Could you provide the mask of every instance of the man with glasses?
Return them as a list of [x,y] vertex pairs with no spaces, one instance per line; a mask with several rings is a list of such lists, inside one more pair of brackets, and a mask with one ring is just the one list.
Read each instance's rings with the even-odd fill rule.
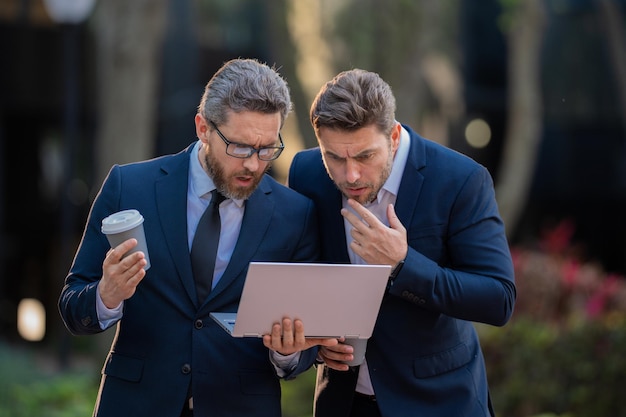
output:
[[[72,334],[83,335],[99,333],[116,324],[116,335],[105,363],[94,414],[99,417],[258,416],[281,416],[280,377],[291,379],[314,363],[317,344],[336,345],[336,339],[304,339],[303,323],[286,317],[281,323],[269,324],[266,339],[232,338],[208,317],[211,311],[236,312],[250,261],[307,262],[317,261],[319,246],[315,211],[310,200],[279,184],[265,173],[284,148],[280,130],[291,108],[288,86],[276,71],[254,60],[238,59],[227,62],[208,82],[195,118],[197,141],[178,154],[112,168],[92,206],[83,237],[59,300],[60,313]],[[100,229],[102,219],[118,211],[135,208],[143,215],[150,265],[148,271],[144,252],[124,255],[138,243],[132,238],[111,249]]]

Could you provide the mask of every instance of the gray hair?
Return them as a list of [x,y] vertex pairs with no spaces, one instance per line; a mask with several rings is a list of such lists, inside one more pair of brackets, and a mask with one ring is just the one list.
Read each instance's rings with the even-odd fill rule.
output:
[[278,74],[277,70],[266,65],[254,59],[234,59],[225,63],[214,75],[206,85],[201,101],[198,107],[198,113],[204,117],[207,121],[211,121],[218,125],[223,124],[227,121],[229,111],[237,112],[252,111],[269,114],[280,113],[281,119],[281,128],[292,107],[289,91],[286,81]]
[[347,71],[341,72],[323,86],[315,98],[310,111],[310,121],[317,135],[321,127],[326,127],[337,130],[352,131],[375,124],[381,132],[386,134],[390,133],[395,123],[396,101],[391,88],[378,74],[360,69],[354,69]]

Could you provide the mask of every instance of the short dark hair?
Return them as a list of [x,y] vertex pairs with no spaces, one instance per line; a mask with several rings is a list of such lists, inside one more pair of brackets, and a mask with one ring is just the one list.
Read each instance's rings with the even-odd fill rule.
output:
[[374,124],[385,134],[390,133],[395,123],[396,101],[391,88],[378,74],[360,69],[354,69],[347,71],[341,72],[323,86],[315,98],[310,111],[310,121],[316,133],[323,127],[340,130],[353,131]]

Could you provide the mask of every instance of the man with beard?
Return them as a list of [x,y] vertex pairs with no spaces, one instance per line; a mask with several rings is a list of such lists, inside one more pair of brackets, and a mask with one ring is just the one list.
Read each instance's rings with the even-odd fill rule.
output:
[[393,268],[372,336],[367,343],[365,360],[361,366],[350,367],[342,362],[352,360],[353,347],[343,344],[321,347],[315,401],[315,417],[421,416],[436,417],[462,416],[473,417],[493,415],[489,397],[484,360],[472,321],[503,326],[512,315],[516,294],[512,264],[503,224],[499,215],[491,178],[486,169],[469,158],[425,139],[395,120],[395,99],[390,87],[375,73],[356,69],[341,73],[322,87],[311,107],[310,118],[320,147],[296,154],[290,169],[289,186],[315,201],[321,227],[322,261],[334,263],[387,264]]
[[[227,62],[208,82],[195,119],[197,141],[178,154],[112,168],[92,206],[85,231],[59,300],[60,311],[67,328],[75,335],[97,334],[116,324],[117,331],[104,367],[94,415],[99,417],[258,416],[281,416],[280,377],[291,379],[314,363],[317,349],[305,350],[319,344],[337,344],[336,339],[304,339],[303,323],[286,317],[281,323],[269,324],[266,339],[232,338],[208,317],[211,311],[236,312],[250,261],[287,262],[311,262],[317,260],[319,247],[316,215],[311,201],[278,183],[265,173],[284,148],[280,130],[292,106],[287,85],[276,71],[254,60],[238,59]],[[151,267],[146,271],[146,254],[140,251],[125,255],[138,244],[132,238],[111,249],[100,229],[102,220],[113,213],[132,208],[142,213]],[[193,243],[212,229],[203,229],[201,219],[216,198],[220,229],[217,255],[210,255],[206,245]],[[204,258],[216,259],[208,272],[200,273]]]

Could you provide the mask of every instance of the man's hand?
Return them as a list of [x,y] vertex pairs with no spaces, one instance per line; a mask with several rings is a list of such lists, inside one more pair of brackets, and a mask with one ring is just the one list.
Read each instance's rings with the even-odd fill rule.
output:
[[282,323],[274,323],[270,334],[263,336],[263,344],[269,349],[277,352],[283,355],[289,355],[318,345],[323,346],[332,346],[337,345],[338,341],[334,338],[327,339],[317,338],[305,338],[304,326],[301,320],[297,319],[293,321],[289,318],[283,318]]
[[[346,371],[350,368],[344,362],[353,360],[353,347],[347,344],[341,343],[333,346],[324,346],[320,348],[318,355],[324,362],[330,368],[341,371]],[[342,338],[338,340],[342,342],[346,339]]]
[[105,259],[103,263],[103,276],[98,286],[101,298],[106,307],[112,309],[118,307],[121,302],[129,298],[135,293],[137,285],[142,281],[146,273],[143,268],[147,265],[144,253],[139,251],[131,254],[122,259],[122,256],[137,245],[137,239],[129,239],[112,249],[108,251]]
[[393,267],[406,258],[408,250],[407,235],[406,230],[396,215],[394,207],[390,204],[387,209],[387,215],[390,226],[388,227],[377,219],[370,211],[353,199],[349,199],[348,203],[357,215],[346,209],[340,210],[343,217],[350,222],[353,227],[351,234],[353,240],[350,245],[353,252],[370,264],[390,265]]

